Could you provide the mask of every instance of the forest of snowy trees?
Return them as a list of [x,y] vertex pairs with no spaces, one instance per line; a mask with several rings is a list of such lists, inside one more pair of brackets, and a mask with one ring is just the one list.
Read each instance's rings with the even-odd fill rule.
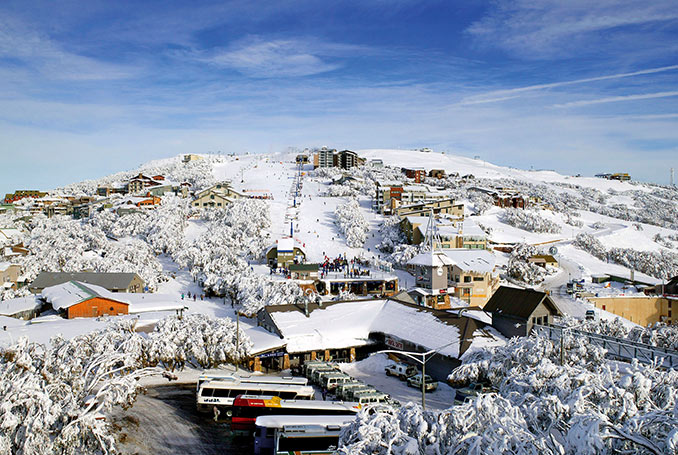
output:
[[678,453],[678,395],[676,388],[678,372],[635,363],[620,365],[606,361],[603,349],[578,338],[568,337],[565,342],[564,364],[560,364],[560,345],[541,334],[509,340],[506,346],[478,351],[472,354],[450,376],[450,381],[457,386],[479,381],[488,381],[497,392],[485,394],[445,411],[422,411],[420,406],[410,403],[402,407],[378,412],[361,412],[356,420],[342,432],[339,453],[347,455],[408,454],[504,454],[508,453],[561,455],[586,453],[609,454],[629,453],[658,455]]
[[139,380],[145,377],[159,375],[172,378],[171,372],[189,366],[208,368],[246,358],[252,345],[244,331],[237,332],[235,322],[227,318],[212,319],[204,315],[194,314],[183,317],[171,316],[160,321],[151,333],[144,335],[134,331],[134,320],[120,320],[109,324],[105,329],[78,336],[68,340],[56,335],[47,346],[20,338],[16,344],[0,350],[0,395],[3,399],[0,408],[0,453],[34,455],[75,455],[116,453],[115,442],[110,425],[98,418],[115,407],[129,407],[142,390]]

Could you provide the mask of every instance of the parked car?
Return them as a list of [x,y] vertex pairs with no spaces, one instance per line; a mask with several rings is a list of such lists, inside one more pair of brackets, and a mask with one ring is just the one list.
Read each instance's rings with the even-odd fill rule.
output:
[[594,321],[598,319],[598,315],[596,311],[592,309],[590,309],[586,311],[585,315],[585,319],[588,320],[594,320]]
[[483,393],[488,393],[494,391],[493,387],[480,383],[472,383],[468,386],[457,390],[455,394],[455,405],[463,404],[474,397],[479,395]]
[[401,363],[396,363],[385,366],[385,372],[387,376],[397,376],[401,380],[405,380],[410,377],[416,375],[418,371],[416,367],[407,364]]
[[[438,382],[433,380],[429,375],[425,375],[424,380],[424,387],[425,391],[435,391],[438,386]],[[407,382],[409,386],[417,388],[422,388],[422,374],[417,374],[407,379]]]

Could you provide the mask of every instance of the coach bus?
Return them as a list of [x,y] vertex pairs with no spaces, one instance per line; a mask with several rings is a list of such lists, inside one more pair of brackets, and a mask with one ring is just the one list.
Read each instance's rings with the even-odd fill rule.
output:
[[233,381],[211,380],[207,380],[199,387],[196,399],[197,409],[200,412],[211,412],[216,406],[219,411],[225,410],[227,416],[231,416],[231,408],[236,397],[240,395],[257,396],[263,395],[280,397],[285,399],[302,400],[313,400],[315,393],[313,387],[305,385],[290,384],[234,382]]
[[250,375],[245,375],[216,370],[208,371],[203,372],[198,379],[196,391],[198,390],[203,382],[210,380],[217,380],[227,382],[256,383],[281,384],[308,385],[308,379],[302,377],[282,376]]
[[255,422],[254,455],[286,455],[290,453],[299,454],[332,454],[337,449],[339,437],[342,428],[354,420],[356,416],[350,415],[266,415],[257,417]]
[[232,410],[231,430],[235,432],[252,432],[255,428],[255,421],[257,417],[267,415],[355,415],[361,407],[356,403],[336,402],[313,400],[288,400],[275,396],[265,396],[243,395],[235,399]]

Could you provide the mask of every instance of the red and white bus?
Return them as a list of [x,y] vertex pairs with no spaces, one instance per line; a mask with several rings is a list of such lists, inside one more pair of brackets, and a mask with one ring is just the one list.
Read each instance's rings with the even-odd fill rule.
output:
[[248,432],[254,431],[256,418],[265,415],[322,415],[326,416],[355,415],[361,408],[357,403],[336,402],[313,400],[288,400],[273,396],[240,395],[234,400],[232,410],[231,431]]
[[305,385],[270,383],[260,383],[233,381],[212,380],[202,381],[198,391],[196,399],[197,410],[200,412],[212,412],[215,406],[221,411],[225,411],[227,416],[231,416],[231,407],[236,397],[240,395],[259,396],[274,396],[281,397],[285,399],[304,400],[313,400],[315,392],[313,387]]

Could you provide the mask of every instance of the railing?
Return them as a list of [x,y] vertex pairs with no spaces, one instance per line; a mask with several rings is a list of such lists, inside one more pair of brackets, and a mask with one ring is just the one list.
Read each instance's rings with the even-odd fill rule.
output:
[[573,335],[585,338],[592,344],[606,349],[608,356],[618,360],[629,361],[636,359],[640,362],[648,364],[651,363],[656,363],[662,367],[672,369],[678,369],[678,352],[661,347],[657,347],[633,341],[610,336],[592,333],[560,326],[551,326],[535,325],[533,329],[541,329],[547,332],[550,340],[560,341],[563,329],[568,331]]

